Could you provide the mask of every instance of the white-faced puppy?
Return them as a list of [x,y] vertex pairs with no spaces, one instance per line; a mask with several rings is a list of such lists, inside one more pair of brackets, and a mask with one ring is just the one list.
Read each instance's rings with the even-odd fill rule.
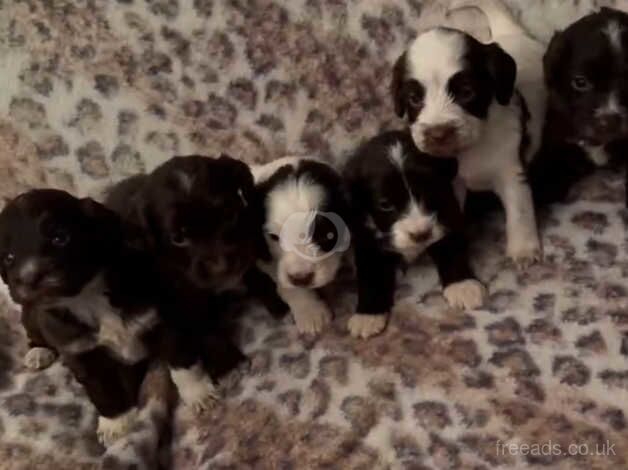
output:
[[563,31],[555,33],[543,58],[545,80],[548,90],[548,106],[542,151],[532,167],[531,178],[535,195],[540,202],[552,202],[565,196],[570,186],[581,177],[592,172],[595,167],[606,165],[613,156],[625,157],[627,148],[625,141],[628,137],[628,13],[603,7],[599,12],[588,15],[572,24]]
[[490,0],[478,1],[465,0],[453,2],[452,8],[477,6],[486,13],[495,43],[483,44],[461,31],[444,28],[435,28],[418,35],[396,63],[391,86],[396,112],[407,120],[414,142],[421,151],[434,156],[456,156],[458,160],[458,184],[465,190],[494,192],[500,199],[506,213],[507,253],[518,265],[525,265],[539,259],[541,252],[530,188],[525,178],[525,166],[538,147],[545,102],[541,65],[543,46],[528,37],[499,2]]
[[140,388],[148,366],[149,357],[159,333],[154,277],[151,260],[146,253],[128,244],[122,222],[115,214],[91,199],[78,199],[63,191],[51,190],[32,190],[10,201],[0,215],[0,273],[14,300],[22,306],[22,320],[32,346],[24,359],[28,368],[37,369],[46,368],[57,353],[84,388],[99,414],[98,435],[103,444],[109,444],[127,431],[133,420],[138,404]]
[[334,280],[344,254],[350,246],[350,234],[348,221],[349,211],[344,186],[339,174],[327,164],[312,159],[296,157],[286,157],[253,169],[264,217],[263,225],[268,253],[258,265],[278,283],[278,293],[291,309],[298,332],[308,334],[319,334],[332,317],[330,309],[315,291]]
[[394,300],[396,273],[400,267],[413,262],[426,250],[435,262],[442,283],[444,296],[451,306],[471,309],[481,306],[486,296],[486,289],[474,276],[469,266],[466,243],[463,231],[463,216],[452,185],[456,172],[456,160],[428,156],[419,151],[408,133],[392,131],[383,134],[362,145],[349,159],[343,173],[350,189],[352,204],[358,215],[354,229],[354,252],[358,283],[358,300],[357,313],[350,318],[348,326],[352,336],[366,338],[382,331]]

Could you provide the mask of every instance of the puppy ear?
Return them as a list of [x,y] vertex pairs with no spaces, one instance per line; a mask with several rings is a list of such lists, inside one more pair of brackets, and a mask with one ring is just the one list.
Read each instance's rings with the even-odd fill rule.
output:
[[222,153],[218,160],[223,163],[226,167],[230,169],[233,180],[238,182],[240,193],[240,195],[245,205],[251,205],[254,191],[254,182],[252,173],[248,165],[241,161]]
[[495,94],[497,102],[502,105],[507,105],[510,101],[514,92],[514,88],[517,70],[516,64],[513,58],[503,50],[497,43],[492,43],[485,46],[487,51],[489,71],[493,79],[495,86]]
[[563,33],[559,31],[554,33],[543,57],[543,67],[545,80],[545,84],[549,86],[556,82],[556,73],[557,64],[562,62],[561,58],[564,54],[565,50],[565,39]]
[[91,220],[95,222],[95,231],[97,236],[103,239],[114,241],[120,241],[123,237],[123,224],[120,216],[100,203],[90,198],[82,198],[80,202],[83,213]]
[[406,111],[406,105],[403,93],[403,84],[406,72],[406,60],[407,54],[405,51],[397,60],[393,68],[393,74],[390,89],[394,104],[395,113],[402,118]]

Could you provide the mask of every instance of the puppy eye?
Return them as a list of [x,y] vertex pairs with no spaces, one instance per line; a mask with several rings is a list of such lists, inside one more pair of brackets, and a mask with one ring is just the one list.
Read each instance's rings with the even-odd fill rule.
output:
[[423,94],[418,92],[419,91],[410,91],[407,96],[407,100],[410,105],[414,107],[418,107],[422,106],[423,100]]
[[587,91],[591,89],[592,85],[590,81],[583,75],[577,75],[572,78],[571,85],[574,90],[581,92]]
[[464,84],[458,89],[457,94],[459,99],[463,101],[468,101],[472,100],[475,96],[475,91],[471,84]]
[[272,233],[268,233],[269,238],[274,241],[276,242],[279,241],[279,236],[276,234]]
[[62,229],[58,229],[54,231],[50,240],[53,246],[60,248],[67,246],[70,241],[70,235],[68,231]]
[[183,246],[187,246],[189,243],[187,230],[185,227],[181,227],[171,234],[171,243],[176,246],[182,247]]
[[378,204],[379,211],[380,210],[384,212],[390,212],[394,211],[395,207],[394,206],[391,202],[386,199],[381,199]]
[[15,257],[12,253],[8,253],[4,255],[2,261],[5,267],[9,267],[13,265],[15,261]]

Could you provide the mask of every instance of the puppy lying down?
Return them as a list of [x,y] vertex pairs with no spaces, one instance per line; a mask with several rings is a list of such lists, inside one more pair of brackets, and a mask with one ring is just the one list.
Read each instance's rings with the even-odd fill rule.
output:
[[350,244],[350,233],[348,224],[349,210],[343,183],[339,174],[327,164],[313,159],[297,157],[285,157],[262,166],[254,167],[253,172],[260,200],[265,251],[258,264],[262,270],[270,275],[278,285],[278,293],[291,309],[298,332],[306,334],[319,334],[332,318],[331,310],[315,291],[333,281]]
[[14,301],[22,305],[22,320],[30,341],[30,348],[25,358],[26,367],[35,370],[45,368],[59,355],[81,385],[99,413],[97,434],[102,443],[108,445],[125,433],[132,424],[137,411],[140,389],[149,365],[149,353],[159,332],[151,262],[145,253],[128,245],[123,224],[115,214],[91,199],[78,199],[63,191],[51,190],[34,190],[23,194],[8,203],[0,215],[0,273]]
[[348,160],[343,173],[350,190],[353,208],[357,213],[353,233],[354,253],[358,284],[358,298],[357,313],[350,318],[348,326],[352,336],[367,338],[383,330],[393,303],[398,268],[413,262],[426,250],[435,263],[443,286],[443,293],[450,306],[471,309],[481,306],[486,296],[486,289],[475,277],[469,267],[466,242],[463,231],[463,217],[451,182],[456,174],[456,160],[428,156],[417,149],[409,133],[392,131],[380,135],[362,145]]

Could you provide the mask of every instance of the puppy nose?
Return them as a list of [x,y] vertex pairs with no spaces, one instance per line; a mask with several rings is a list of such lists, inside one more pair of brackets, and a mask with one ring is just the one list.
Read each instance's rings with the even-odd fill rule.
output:
[[446,124],[435,125],[430,127],[426,129],[424,133],[426,139],[432,143],[437,144],[447,143],[446,142],[456,137],[456,128],[451,124],[446,123]]
[[600,131],[609,134],[613,134],[619,131],[622,122],[621,115],[614,113],[612,114],[607,114],[603,115],[598,118],[598,127]]
[[424,229],[419,231],[411,232],[410,234],[410,238],[416,243],[422,243],[428,241],[432,236],[432,230],[433,229],[429,228],[428,229]]
[[291,283],[296,286],[306,286],[310,285],[314,277],[314,273],[310,271],[311,272],[297,273],[293,274],[289,274],[288,277]]

